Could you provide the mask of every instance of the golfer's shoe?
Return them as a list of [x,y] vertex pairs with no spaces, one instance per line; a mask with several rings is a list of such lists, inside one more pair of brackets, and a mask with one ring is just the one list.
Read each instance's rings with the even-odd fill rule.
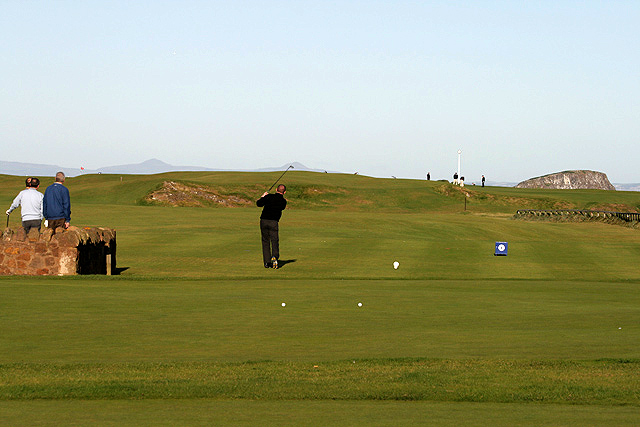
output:
[[278,260],[274,257],[272,257],[271,261],[272,267],[273,269],[277,269],[278,267]]
[[264,266],[266,268],[272,268],[271,264],[269,263],[265,263]]

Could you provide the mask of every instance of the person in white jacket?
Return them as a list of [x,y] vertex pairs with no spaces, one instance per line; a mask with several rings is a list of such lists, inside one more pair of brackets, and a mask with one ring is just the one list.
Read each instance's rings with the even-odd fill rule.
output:
[[27,234],[31,228],[37,228],[39,232],[41,229],[41,223],[43,216],[43,199],[44,195],[38,191],[40,183],[39,178],[32,178],[27,179],[28,187],[20,192],[15,199],[6,213],[8,215],[19,206],[21,206],[22,226]]

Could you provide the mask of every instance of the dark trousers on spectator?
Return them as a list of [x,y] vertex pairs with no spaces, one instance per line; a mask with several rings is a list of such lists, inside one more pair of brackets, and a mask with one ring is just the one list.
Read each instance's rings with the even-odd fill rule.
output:
[[262,240],[263,260],[265,264],[270,263],[272,256],[279,260],[279,230],[278,221],[261,219],[260,221],[260,225]]
[[59,218],[61,219],[48,220],[48,228],[50,228],[54,230],[55,233],[55,229],[60,227],[64,228],[65,224],[65,218]]
[[28,234],[31,228],[36,228],[40,233],[41,229],[41,220],[25,220],[27,221],[22,221],[22,225],[26,233]]

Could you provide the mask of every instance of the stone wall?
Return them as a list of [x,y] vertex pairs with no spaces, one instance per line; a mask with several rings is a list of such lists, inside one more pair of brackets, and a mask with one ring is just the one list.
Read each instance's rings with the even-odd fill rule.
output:
[[44,229],[40,234],[36,229],[32,229],[27,236],[23,228],[16,229],[7,228],[3,231],[0,243],[0,275],[66,275],[89,274],[105,274],[110,275],[116,273],[116,233],[114,229],[89,227],[82,228],[71,226],[66,230],[58,228],[55,233],[50,229]]

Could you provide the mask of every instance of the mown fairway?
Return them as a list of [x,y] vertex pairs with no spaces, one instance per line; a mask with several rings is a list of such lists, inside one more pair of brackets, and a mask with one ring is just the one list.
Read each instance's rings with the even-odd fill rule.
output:
[[[166,180],[194,183],[253,200],[280,174],[182,173],[147,176],[86,176],[69,180],[73,224],[117,228],[119,276],[56,278],[2,277],[0,281],[0,423],[6,424],[151,424],[396,425],[400,424],[583,425],[637,425],[640,421],[640,358],[639,232],[636,228],[592,222],[560,223],[513,220],[517,208],[617,206],[632,210],[640,206],[639,193],[588,191],[538,191],[501,188],[468,188],[466,212],[463,193],[446,183],[374,179],[356,176],[291,172],[287,177],[289,206],[281,222],[282,269],[275,271],[262,268],[257,208],[187,207],[153,206],[142,199]],[[8,206],[20,187],[20,178],[4,177],[0,200]],[[493,257],[495,241],[509,241],[508,257]],[[12,227],[19,225],[17,212],[11,216]]]

